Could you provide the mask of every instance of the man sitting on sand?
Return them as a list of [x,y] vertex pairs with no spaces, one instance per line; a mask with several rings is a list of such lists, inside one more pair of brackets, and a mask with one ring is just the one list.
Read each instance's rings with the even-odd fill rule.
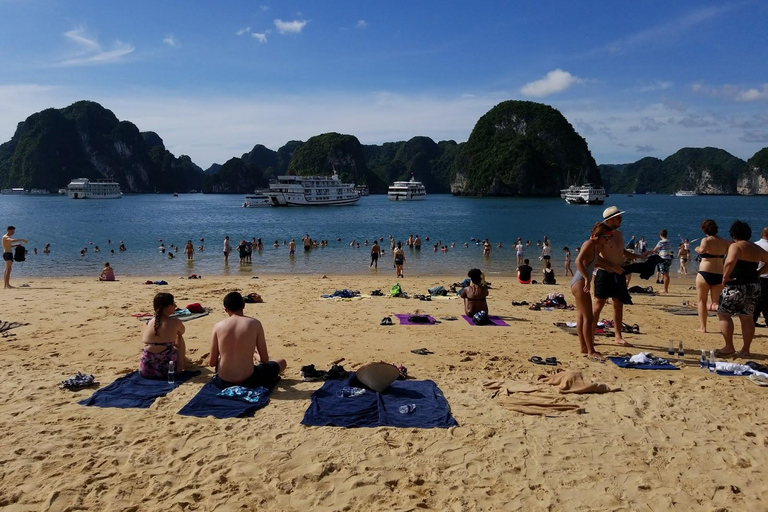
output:
[[245,304],[240,292],[231,292],[224,297],[223,304],[229,318],[219,322],[214,326],[212,334],[209,365],[217,368],[213,381],[216,386],[222,389],[236,385],[252,388],[261,386],[271,389],[280,379],[280,374],[288,366],[284,359],[270,360],[263,328],[261,322],[243,314]]
[[517,268],[518,282],[521,284],[530,284],[531,282],[532,267],[529,264],[529,259],[524,259],[523,264]]

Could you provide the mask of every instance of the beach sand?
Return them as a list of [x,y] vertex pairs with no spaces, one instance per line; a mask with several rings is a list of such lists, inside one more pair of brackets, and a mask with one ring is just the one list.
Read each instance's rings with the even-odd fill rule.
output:
[[[658,308],[694,299],[689,280],[675,279],[668,296],[633,296],[637,305],[626,307],[625,322],[640,325],[641,334],[625,336],[638,347],[632,350],[603,343],[597,348],[608,356],[648,350],[665,357],[669,339],[684,340],[687,351],[682,371],[637,371],[589,361],[579,355],[577,338],[554,327],[553,322],[575,320],[575,311],[536,311],[510,305],[512,300],[534,302],[557,290],[572,300],[568,286],[519,285],[512,277],[488,276],[493,286],[489,299],[491,314],[503,316],[511,327],[473,327],[461,319],[462,300],[420,300],[380,297],[349,301],[322,300],[319,295],[341,289],[388,291],[396,281],[390,268],[370,275],[318,276],[205,277],[198,281],[163,275],[169,286],[144,286],[146,278],[126,277],[108,284],[86,279],[31,279],[28,287],[3,291],[1,320],[29,322],[0,340],[4,352],[0,383],[0,508],[7,511],[70,510],[317,510],[321,511],[394,510],[484,511],[497,510],[709,510],[768,511],[768,404],[766,392],[745,378],[711,375],[699,369],[699,349],[723,346],[720,334],[699,334],[696,316],[672,316]],[[290,365],[267,406],[250,418],[220,420],[176,415],[211,376],[211,368],[145,409],[108,409],[77,405],[94,390],[66,391],[57,384],[79,371],[93,373],[103,386],[137,367],[142,324],[130,314],[149,310],[156,291],[172,292],[180,306],[196,301],[213,309],[211,315],[186,323],[188,354],[193,361],[207,362],[211,327],[225,315],[220,299],[229,291],[259,292],[266,302],[246,306],[246,313],[263,321],[271,356],[286,358]],[[377,359],[405,365],[413,378],[434,380],[442,390],[460,426],[451,429],[317,428],[299,424],[319,383],[301,382],[300,367],[309,363],[326,370],[330,362],[341,357],[348,371]],[[484,391],[482,383],[489,380],[530,379],[553,369],[528,362],[530,356],[556,356],[566,368],[623,390],[601,395],[564,395],[564,401],[582,406],[585,413],[554,417],[527,416],[504,408]],[[381,317],[418,310],[437,317],[459,316],[434,326],[379,326]],[[463,279],[460,275],[408,277],[398,280],[410,295]],[[752,350],[763,363],[768,352],[768,329],[758,329]],[[435,353],[426,357],[409,352],[424,346]],[[709,318],[710,329],[717,331],[716,318]],[[612,318],[610,305],[602,316]]]

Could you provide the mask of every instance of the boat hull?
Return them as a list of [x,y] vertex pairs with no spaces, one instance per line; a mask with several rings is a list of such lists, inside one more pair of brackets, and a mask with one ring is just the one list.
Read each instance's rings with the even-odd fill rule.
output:
[[360,197],[358,196],[350,198],[330,200],[308,201],[305,197],[294,194],[287,195],[282,193],[267,193],[271,201],[271,206],[275,206],[279,207],[284,206],[292,207],[307,206],[347,206],[356,204]]
[[413,196],[401,195],[388,195],[388,199],[391,201],[418,201],[426,199],[426,195],[417,195]]

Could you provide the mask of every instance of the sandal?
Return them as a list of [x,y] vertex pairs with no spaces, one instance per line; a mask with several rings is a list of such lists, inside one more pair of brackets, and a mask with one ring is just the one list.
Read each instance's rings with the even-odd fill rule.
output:
[[385,326],[393,325],[393,321],[392,321],[391,317],[387,316],[389,317],[385,317],[381,320],[380,325]]
[[543,359],[539,356],[531,356],[528,361],[538,365],[545,365],[548,363],[545,363]]
[[632,327],[632,333],[637,334],[641,333],[640,332],[640,328],[638,324],[633,324]]
[[549,357],[543,360],[546,365],[555,366],[559,365],[560,363],[557,359],[556,357]]
[[431,351],[426,348],[419,348],[421,349],[417,349],[411,350],[412,353],[420,355],[428,355],[433,354],[435,353]]

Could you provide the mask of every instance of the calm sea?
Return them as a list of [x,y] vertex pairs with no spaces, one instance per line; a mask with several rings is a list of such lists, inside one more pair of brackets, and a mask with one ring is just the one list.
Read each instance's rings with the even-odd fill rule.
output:
[[[72,200],[62,196],[0,196],[0,228],[11,224],[17,227],[16,237],[29,239],[27,262],[14,265],[14,280],[46,276],[98,276],[104,261],[109,261],[119,275],[168,276],[196,273],[203,275],[257,275],[261,273],[369,273],[370,256],[364,241],[382,237],[386,253],[380,262],[379,273],[393,274],[389,244],[389,234],[404,242],[411,233],[424,239],[421,251],[406,250],[406,274],[457,274],[463,276],[470,267],[480,267],[488,274],[512,271],[516,266],[513,243],[519,237],[534,242],[524,255],[537,265],[540,252],[535,243],[547,235],[552,242],[557,271],[561,271],[562,246],[570,246],[573,252],[588,235],[591,227],[600,218],[604,207],[567,205],[561,199],[515,198],[467,198],[431,194],[425,201],[392,203],[383,195],[364,197],[354,207],[242,208],[243,196],[194,194],[175,197],[167,195],[128,195],[119,200]],[[749,222],[758,238],[761,227],[768,226],[768,197],[711,196],[677,197],[662,195],[611,196],[605,206],[614,204],[627,211],[622,228],[626,237],[645,235],[651,248],[658,241],[657,231],[666,227],[671,237],[700,238],[699,224],[706,218],[716,219],[726,237],[730,223],[737,218]],[[241,266],[234,251],[227,267],[223,266],[222,243],[227,234],[235,247],[240,239],[263,238],[264,250],[253,255],[253,264]],[[330,241],[330,245],[304,253],[299,240],[305,235]],[[182,249],[188,239],[205,248],[189,263]],[[161,241],[181,246],[173,261],[157,251]],[[488,238],[494,243],[490,258],[483,258],[481,246],[472,241]],[[294,237],[299,247],[295,257],[289,258],[286,242]],[[447,252],[434,252],[431,246],[457,244]],[[41,254],[46,242],[51,244],[51,254]],[[126,244],[127,252],[116,251],[121,240]],[[360,242],[360,248],[350,247],[350,241]],[[80,257],[80,249],[88,247],[85,257]],[[92,251],[97,244],[102,252]]]

